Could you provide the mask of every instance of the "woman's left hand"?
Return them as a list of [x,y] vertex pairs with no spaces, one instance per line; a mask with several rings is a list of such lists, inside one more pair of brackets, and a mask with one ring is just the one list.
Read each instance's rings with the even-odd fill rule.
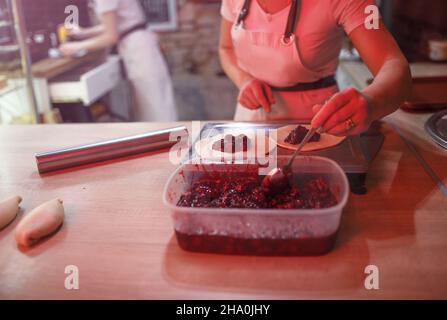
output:
[[371,102],[369,98],[352,87],[336,94],[330,98],[324,106],[320,105],[313,106],[314,117],[310,125],[315,128],[323,127],[322,132],[338,136],[344,136],[357,135],[366,131],[369,127],[373,120]]
[[59,47],[60,52],[65,56],[70,57],[72,57],[80,53],[84,49],[80,42],[66,42]]

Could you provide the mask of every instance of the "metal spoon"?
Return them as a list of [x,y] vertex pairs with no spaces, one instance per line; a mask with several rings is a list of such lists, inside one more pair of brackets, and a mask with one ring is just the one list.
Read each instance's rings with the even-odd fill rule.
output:
[[292,173],[291,167],[294,160],[299,153],[303,147],[312,137],[320,128],[311,128],[306,135],[286,165],[281,168],[278,167],[270,171],[264,178],[262,182],[262,188],[266,194],[275,195],[280,193],[284,190],[289,186],[289,179]]

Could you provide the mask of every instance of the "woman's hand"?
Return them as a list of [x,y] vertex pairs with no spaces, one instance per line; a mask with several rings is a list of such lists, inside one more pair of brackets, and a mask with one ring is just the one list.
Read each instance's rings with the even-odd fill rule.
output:
[[238,102],[243,106],[249,109],[258,109],[262,107],[268,114],[271,110],[271,105],[276,103],[270,86],[266,83],[253,78],[245,82],[245,84],[241,87],[238,99]]
[[313,111],[315,115],[311,122],[311,126],[317,128],[323,126],[323,132],[338,136],[345,136],[356,135],[365,132],[369,127],[373,120],[371,104],[372,103],[370,98],[353,88],[349,88],[334,95],[324,106],[320,105],[314,106]]
[[83,46],[80,42],[67,42],[63,44],[59,47],[60,52],[65,56],[70,57],[71,57],[75,56],[85,50]]
[[82,39],[86,37],[84,33],[85,33],[85,29],[79,26],[80,25],[75,25],[70,28],[67,29],[67,35],[72,39]]

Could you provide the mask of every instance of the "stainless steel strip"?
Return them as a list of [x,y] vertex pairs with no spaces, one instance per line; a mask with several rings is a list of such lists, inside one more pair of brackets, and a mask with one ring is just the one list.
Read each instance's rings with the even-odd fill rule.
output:
[[[428,120],[425,125],[425,129],[434,141],[443,148],[447,149],[447,111],[442,111],[432,115]],[[441,128],[442,124],[444,126]]]
[[388,124],[394,129],[410,150],[416,158],[426,172],[436,184],[444,196],[447,197],[447,185],[445,185],[443,181],[437,175],[423,157],[417,150],[415,146],[407,139],[404,136],[400,129],[395,125],[391,123]]
[[51,151],[39,153],[35,155],[36,160],[39,173],[47,173],[52,171],[64,169],[117,158],[152,151],[168,148],[174,145],[183,137],[188,136],[188,129],[184,126],[180,126],[174,128],[158,130],[147,133],[88,144],[73,147],[69,147]]

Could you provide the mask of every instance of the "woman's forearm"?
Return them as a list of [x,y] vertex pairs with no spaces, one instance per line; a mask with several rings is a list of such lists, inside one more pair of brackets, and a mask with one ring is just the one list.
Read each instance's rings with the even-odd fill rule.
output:
[[220,35],[219,46],[219,55],[221,64],[223,69],[227,75],[235,84],[240,90],[246,82],[254,78],[247,73],[242,70],[238,65],[236,57],[234,52],[232,38],[231,36],[232,22],[222,18],[221,23]]
[[98,35],[91,38],[85,40],[81,42],[80,46],[88,51],[94,51],[103,49],[111,47],[117,43],[119,39],[119,34],[117,26],[117,19],[115,10],[102,14],[102,25],[93,31],[101,31]]
[[227,75],[235,84],[239,89],[248,81],[252,79],[250,75],[238,67],[236,58],[234,52],[232,48],[222,48],[222,46],[219,50],[219,55],[221,63],[223,69]]
[[92,27],[84,28],[79,27],[72,29],[68,30],[71,40],[79,40],[77,41],[84,40],[94,37],[99,35],[105,31],[104,27],[101,23]]
[[363,90],[363,92],[367,97],[371,105],[373,118],[377,120],[396,111],[399,106],[409,97],[411,90],[411,73],[407,61],[401,58],[394,58],[386,61],[376,76],[372,84]]
[[81,36],[84,38],[89,38],[98,36],[106,30],[104,30],[104,26],[103,24],[99,24],[91,27],[85,28],[82,29]]
[[86,50],[89,51],[95,51],[108,48],[111,47],[117,43],[118,39],[118,37],[112,34],[107,33],[103,33],[98,36],[84,40],[79,44]]
[[411,91],[411,73],[409,67],[408,62],[394,39],[387,29],[385,25],[381,22],[379,30],[368,30],[362,26],[357,27],[349,35],[354,45],[359,52],[364,62],[375,77],[373,83],[363,90],[363,92],[369,102],[371,117],[375,120],[379,119],[395,111],[408,97]]
[[271,88],[265,83],[255,79],[248,73],[241,69],[238,65],[235,53],[233,47],[233,42],[231,36],[232,22],[223,18],[221,22],[221,31],[219,45],[219,55],[222,67],[228,76],[235,84],[239,88],[238,103],[243,106],[249,109],[256,109],[263,108],[268,114],[271,110],[271,105],[275,103],[275,100]]

